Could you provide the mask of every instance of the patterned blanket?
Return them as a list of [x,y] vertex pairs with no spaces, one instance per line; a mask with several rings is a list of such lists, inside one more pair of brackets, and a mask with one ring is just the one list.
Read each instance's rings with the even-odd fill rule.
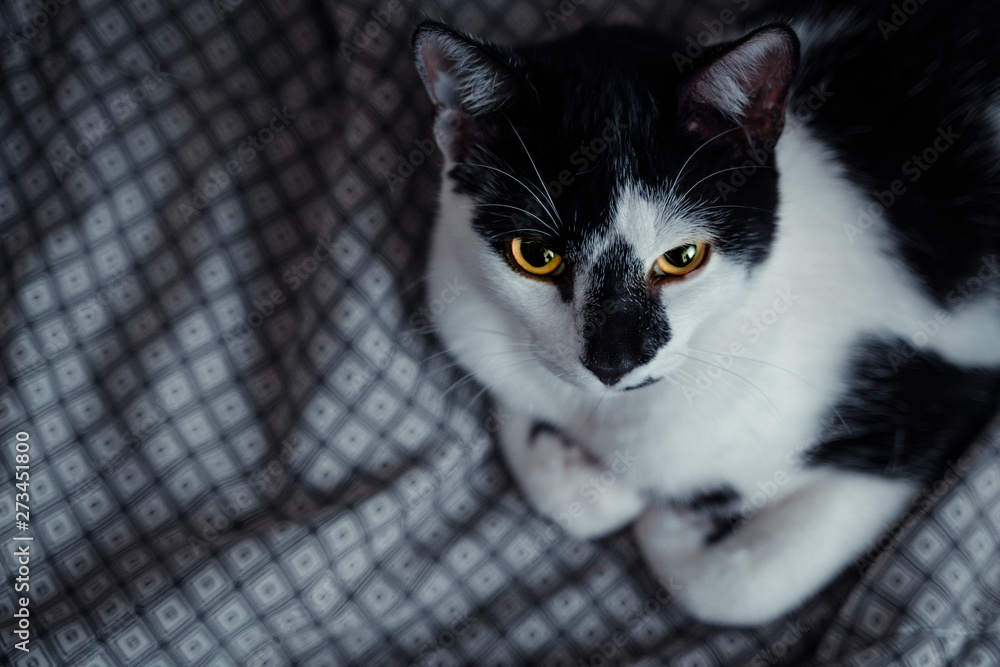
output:
[[390,0],[20,0],[0,5],[0,556],[0,653],[18,667],[361,665],[835,665],[1000,665],[1000,438],[986,437],[868,553],[806,607],[763,628],[733,630],[696,624],[670,602],[681,582],[653,580],[626,531],[595,543],[576,541],[531,512],[500,462],[491,441],[502,416],[421,330],[429,311],[447,306],[451,293],[425,294],[421,274],[440,157],[430,135],[431,111],[413,69],[408,39],[417,21],[434,17],[502,42],[553,37],[592,21],[642,23],[699,39],[750,6],[750,0],[708,3],[588,0],[433,2]]

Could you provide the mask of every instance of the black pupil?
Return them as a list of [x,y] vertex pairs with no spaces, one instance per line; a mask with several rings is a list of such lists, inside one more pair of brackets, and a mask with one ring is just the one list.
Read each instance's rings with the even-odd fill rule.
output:
[[543,267],[549,263],[554,257],[554,253],[539,243],[522,241],[520,247],[520,251],[524,259],[533,267]]
[[663,255],[670,264],[681,269],[691,263],[697,254],[697,245],[693,245],[682,246],[669,251]]

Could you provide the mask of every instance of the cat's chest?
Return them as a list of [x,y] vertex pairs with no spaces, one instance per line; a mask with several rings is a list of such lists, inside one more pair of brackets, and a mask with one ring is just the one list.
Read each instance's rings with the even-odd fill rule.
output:
[[803,469],[800,456],[814,440],[827,400],[796,400],[794,408],[787,402],[779,406],[762,394],[757,401],[747,397],[739,382],[706,375],[714,384],[705,385],[701,396],[689,394],[693,400],[689,401],[665,380],[636,394],[567,412],[556,423],[578,444],[597,457],[628,483],[662,497],[692,497],[721,488],[734,489],[740,496],[748,497],[761,488],[769,489],[772,496],[782,495],[801,484],[812,472]]

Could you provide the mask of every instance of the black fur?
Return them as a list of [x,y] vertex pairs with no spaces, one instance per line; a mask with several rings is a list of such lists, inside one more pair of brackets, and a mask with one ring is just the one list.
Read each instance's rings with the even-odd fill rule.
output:
[[689,508],[698,511],[724,512],[732,509],[732,507],[738,503],[741,498],[740,494],[734,489],[728,486],[722,486],[714,490],[700,493],[696,495],[689,501],[685,504]]
[[[727,120],[700,103],[693,85],[732,45],[709,48],[681,73],[672,55],[685,52],[685,44],[631,28],[590,28],[549,44],[516,48],[480,46],[501,69],[509,95],[502,106],[467,121],[472,136],[452,173],[459,189],[479,202],[473,225],[499,254],[514,235],[537,235],[565,258],[566,270],[554,280],[565,300],[572,300],[573,267],[590,239],[607,231],[616,190],[630,180],[653,190],[679,178],[678,189],[712,222],[716,249],[752,268],[766,259],[776,227],[773,211],[780,195],[771,145],[760,142],[781,129],[764,123],[752,146],[740,131],[721,136]],[[1000,145],[997,140],[1000,43],[992,34],[1000,24],[1000,3],[974,2],[956,6],[928,0],[900,18],[897,0],[847,4],[831,1],[810,4],[809,15],[832,20],[850,10],[854,17],[845,30],[825,30],[818,46],[807,43],[786,103],[791,122],[805,123],[832,151],[847,175],[873,201],[844,227],[860,243],[872,243],[866,215],[884,214],[894,230],[900,254],[934,299],[951,312],[963,307],[973,292],[1000,293]],[[809,463],[928,482],[986,425],[1000,394],[1000,374],[988,371],[964,370],[895,342],[862,341],[850,375],[852,389],[830,417],[834,425],[807,459]],[[669,324],[656,320],[653,296],[608,281],[588,296],[591,324],[585,363],[607,383],[649,358],[670,336]],[[751,164],[754,172],[735,188],[711,174],[738,164]],[[787,10],[772,11],[759,22],[794,20],[802,10],[790,2]],[[600,260],[597,267],[610,273],[641,270]],[[774,70],[775,76],[792,76],[792,60]],[[697,157],[681,172],[681,167],[697,149]],[[918,163],[926,151],[935,163]]]
[[[960,7],[932,1],[911,3],[905,12],[895,0],[851,4],[853,29],[824,33],[825,43],[806,51],[788,106],[799,111],[794,121],[806,123],[845,166],[844,173],[874,201],[844,228],[859,243],[871,242],[868,215],[880,212],[892,225],[902,258],[924,283],[930,295],[951,312],[963,308],[974,292],[1000,288],[1000,273],[994,269],[1000,245],[1000,161],[994,120],[1000,69],[1000,45],[991,32],[1000,24],[1000,4],[985,2],[962,3]],[[994,371],[962,370],[931,354],[922,354],[902,341],[882,342],[862,341],[850,375],[852,391],[829,417],[833,427],[825,442],[809,452],[809,462],[926,483],[938,477],[987,423],[999,404],[1000,376]],[[844,15],[845,2],[810,3],[809,15],[823,20]],[[788,3],[788,9],[769,12],[761,21],[792,20],[802,13],[800,3]],[[935,163],[922,162],[925,150]]]
[[584,365],[609,386],[616,384],[625,374],[649,361],[670,340],[670,327],[655,295],[649,293],[646,277],[647,269],[641,265],[628,245],[619,241],[611,244],[596,261],[594,267],[594,289],[587,295],[586,322],[584,329],[585,343]]
[[737,505],[741,499],[740,494],[734,489],[728,486],[722,486],[714,490],[700,493],[679,505],[690,510],[704,514],[711,518],[714,527],[706,537],[706,544],[714,544],[724,539],[739,525]]
[[561,438],[564,437],[561,429],[548,422],[540,420],[533,421],[533,423],[529,433],[529,442],[533,443],[541,434],[548,433]]
[[[860,29],[832,37],[823,47],[810,51],[802,63],[790,106],[795,109],[818,90],[830,95],[815,111],[802,117],[846,166],[845,172],[867,195],[883,199],[885,214],[894,227],[903,257],[941,304],[954,305],[961,285],[979,270],[985,257],[1000,252],[1000,170],[995,117],[1000,68],[1000,44],[995,34],[1000,24],[1000,4],[982,1],[951,4],[930,0],[906,5],[912,12],[903,11],[898,0],[852,3]],[[845,9],[844,2],[810,3],[809,15],[832,15]],[[794,17],[802,11],[793,5],[790,10],[769,14],[765,20]],[[922,168],[912,159],[925,151],[936,160]],[[861,210],[854,224],[860,231],[866,222]],[[894,181],[902,195],[891,192]]]
[[926,483],[936,479],[986,425],[997,410],[1000,393],[1000,370],[963,370],[946,362],[936,355],[923,353],[903,341],[886,342],[868,341],[862,345],[849,373],[852,390],[829,416],[830,430],[823,442],[808,452],[807,461],[814,465],[830,465],[849,470]]
[[[676,177],[689,156],[707,141],[703,135],[685,128],[688,120],[682,112],[686,85],[693,73],[679,72],[670,55],[681,46],[651,32],[622,28],[589,28],[551,43],[515,48],[480,46],[518,78],[517,92],[497,111],[467,120],[478,136],[459,156],[451,173],[459,191],[470,195],[480,204],[473,225],[501,256],[512,237],[528,233],[544,238],[567,261],[567,269],[557,283],[572,282],[572,267],[588,240],[609,229],[612,198],[624,182],[637,182],[654,189],[675,181],[681,194],[691,188],[688,200],[706,207],[723,203],[744,208],[716,208],[704,213],[718,239],[715,248],[751,265],[765,259],[775,227],[773,212],[777,201],[777,176],[770,151],[759,151],[758,176],[721,203],[713,178],[698,182],[715,171],[728,168],[748,151],[741,132],[732,132],[704,146],[678,182]],[[436,24],[425,24],[420,30],[449,30]],[[559,218],[545,213],[551,198]],[[535,191],[530,192],[500,169],[516,177]],[[537,188],[540,179],[548,186],[546,193]],[[539,222],[535,216],[552,225],[553,231]],[[527,212],[514,213],[512,206]],[[707,54],[701,64],[712,61]]]

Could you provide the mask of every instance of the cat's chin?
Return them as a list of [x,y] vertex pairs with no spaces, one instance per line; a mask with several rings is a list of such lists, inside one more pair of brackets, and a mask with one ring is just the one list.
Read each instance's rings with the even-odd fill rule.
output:
[[587,394],[597,397],[606,397],[610,394],[619,394],[631,392],[646,388],[659,382],[666,376],[655,374],[651,374],[644,377],[640,374],[637,378],[629,379],[623,379],[610,387],[588,372],[580,377],[569,378],[563,377],[562,379]]

